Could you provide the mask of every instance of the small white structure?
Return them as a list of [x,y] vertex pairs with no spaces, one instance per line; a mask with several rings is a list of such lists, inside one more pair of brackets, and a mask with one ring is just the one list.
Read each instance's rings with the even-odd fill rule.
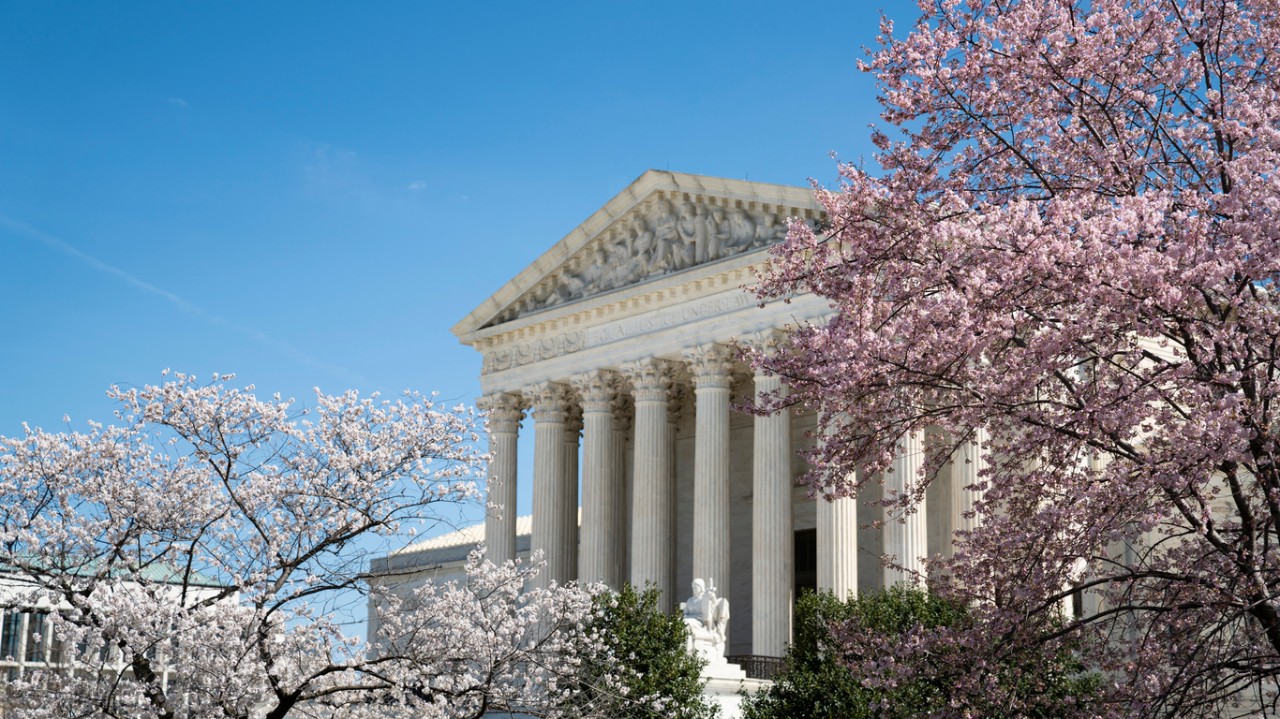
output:
[[[68,645],[53,632],[54,615],[69,613],[72,607],[68,604],[54,604],[42,593],[33,591],[37,585],[14,571],[0,571],[0,681],[17,681],[33,671],[52,671],[61,673],[107,671],[126,673],[127,669],[117,651],[104,646],[99,657],[82,657],[83,649]],[[175,603],[180,601],[179,594],[185,594],[188,602],[201,602],[218,596],[225,588],[195,572],[187,574],[180,585],[176,579],[180,574],[170,567],[159,564],[141,570],[141,580],[162,585],[166,591],[159,594],[163,597],[172,596]],[[158,647],[155,651],[161,685],[167,688],[175,669]],[[115,591],[135,591],[140,586],[131,581],[116,584]],[[237,602],[238,594],[219,601]]]

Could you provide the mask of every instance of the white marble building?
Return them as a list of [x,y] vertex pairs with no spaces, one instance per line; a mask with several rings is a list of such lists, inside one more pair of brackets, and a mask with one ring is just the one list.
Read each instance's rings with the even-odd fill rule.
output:
[[[732,606],[727,654],[781,656],[789,637],[792,600],[797,588],[817,586],[844,594],[902,580],[901,572],[881,568],[881,553],[899,555],[908,566],[921,567],[919,557],[947,550],[952,529],[964,519],[951,481],[934,484],[925,511],[871,530],[880,510],[866,499],[815,503],[794,481],[805,467],[799,454],[815,421],[812,413],[794,412],[755,418],[733,408],[781,385],[777,377],[755,374],[735,359],[735,342],[766,342],[789,327],[829,311],[821,301],[805,295],[763,307],[743,288],[783,234],[788,216],[815,222],[821,218],[809,189],[649,170],[453,327],[458,339],[483,354],[481,406],[487,411],[493,460],[489,476],[490,502],[514,509],[518,482],[532,482],[533,504],[530,545],[546,554],[546,579],[658,585],[667,610],[687,595],[693,577],[709,578]],[[517,556],[516,513],[491,511],[483,532],[492,560]],[[533,477],[517,477],[518,431],[528,415],[534,436]],[[430,562],[434,552],[402,552],[385,561],[403,571],[407,561]],[[905,446],[897,477],[919,465],[919,441]],[[954,485],[963,487],[974,463],[953,462]]]

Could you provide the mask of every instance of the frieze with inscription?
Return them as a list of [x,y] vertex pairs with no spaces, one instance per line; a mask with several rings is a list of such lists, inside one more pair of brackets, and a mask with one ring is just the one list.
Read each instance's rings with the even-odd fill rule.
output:
[[482,364],[482,373],[487,374],[565,355],[583,349],[584,335],[581,331],[561,334],[486,352]]

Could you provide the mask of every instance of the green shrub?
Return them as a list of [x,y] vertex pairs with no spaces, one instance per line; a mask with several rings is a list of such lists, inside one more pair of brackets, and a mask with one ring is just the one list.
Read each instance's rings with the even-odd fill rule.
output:
[[[960,689],[961,682],[974,679],[968,651],[947,641],[950,629],[963,627],[971,620],[965,607],[924,591],[899,587],[842,601],[827,593],[804,593],[796,604],[792,644],[788,649],[783,668],[771,686],[747,698],[743,703],[744,719],[848,719],[964,715],[988,717],[1057,717],[1074,713],[1092,693],[1098,676],[1084,673],[1080,663],[1067,650],[1002,659],[984,677],[995,685],[976,695],[1007,697],[1013,712],[990,706],[972,707],[973,696]],[[884,674],[859,676],[856,668],[877,662],[890,667]],[[913,651],[898,651],[910,638]]]
[[618,593],[603,593],[596,598],[598,613],[587,631],[596,633],[607,649],[603,656],[583,667],[580,693],[574,701],[580,715],[609,717],[613,719],[652,719],[659,716],[671,719],[715,719],[719,707],[706,701],[702,693],[701,660],[685,651],[687,631],[680,614],[665,614],[657,610],[658,592],[653,587],[639,593],[628,584]]

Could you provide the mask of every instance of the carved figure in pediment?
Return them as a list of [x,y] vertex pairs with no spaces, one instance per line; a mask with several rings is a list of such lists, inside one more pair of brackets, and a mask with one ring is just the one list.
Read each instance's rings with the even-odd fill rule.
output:
[[556,296],[553,303],[557,304],[563,301],[568,301],[582,297],[586,286],[586,281],[583,275],[583,257],[574,255],[569,261],[556,289]]
[[670,272],[679,268],[683,252],[678,230],[678,220],[670,202],[665,200],[660,200],[655,204],[652,220],[655,244],[655,248],[648,265],[650,272]]
[[654,229],[650,228],[649,224],[643,217],[633,216],[629,222],[629,234],[628,245],[631,262],[637,263],[646,268],[652,268],[657,253]]
[[728,212],[729,238],[726,249],[734,253],[744,250],[749,247],[755,238],[756,225],[753,219],[741,208],[733,208]]
[[723,208],[716,206],[711,210],[711,228],[712,238],[707,259],[710,260],[719,259],[730,241],[731,235],[730,225]]
[[707,257],[707,251],[711,235],[705,208],[701,205],[696,206],[689,202],[684,202],[681,208],[681,216],[678,227],[683,245],[683,259],[682,268],[706,261]]
[[583,287],[583,295],[596,293],[602,290],[601,283],[607,268],[607,259],[605,251],[600,244],[595,244],[588,252],[586,258],[583,262],[578,275]]
[[677,240],[678,236],[677,225],[677,218],[670,202],[665,200],[659,200],[655,205],[652,221],[656,240],[663,245]]
[[778,219],[776,214],[771,212],[764,212],[760,218],[756,226],[755,233],[755,239],[751,246],[754,248],[762,247],[771,244],[780,239],[786,228],[778,223]]
[[614,236],[607,255],[599,285],[602,290],[612,290],[634,281],[637,275],[644,270],[646,260],[636,246],[636,235],[633,231],[632,223],[628,220]]
[[523,315],[527,312],[533,312],[545,306],[550,292],[549,284],[545,284],[535,285],[534,289],[529,290],[517,305],[517,310],[516,315]]

